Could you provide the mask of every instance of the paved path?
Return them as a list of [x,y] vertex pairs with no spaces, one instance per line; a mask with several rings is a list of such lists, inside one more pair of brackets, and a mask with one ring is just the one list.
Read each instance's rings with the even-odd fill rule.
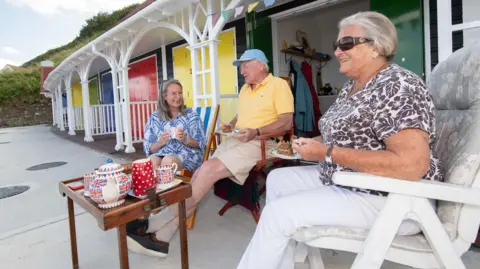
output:
[[[52,133],[47,126],[0,129],[0,187],[16,185],[26,185],[32,188],[20,195],[0,200],[0,269],[21,269],[25,268],[46,269],[64,269],[71,268],[66,199],[59,195],[57,185],[60,180],[77,177],[101,165],[110,156],[96,151],[101,146],[92,149],[62,138]],[[210,193],[202,203],[198,211],[195,229],[189,232],[190,268],[197,269],[226,269],[235,268],[255,229],[255,224],[249,212],[240,207],[231,208],[223,217],[216,214],[225,202]],[[115,229],[103,233],[97,226],[93,218],[76,207],[76,216],[80,265],[82,269],[110,269],[119,268]],[[131,268],[153,269],[158,268],[180,268],[178,233],[172,239],[170,255],[165,259],[158,259],[129,253]],[[332,252],[325,252],[324,258],[328,269],[348,269],[355,256],[353,254],[340,252],[332,256]],[[469,269],[480,268],[480,254],[470,250],[463,258]],[[68,164],[54,168],[36,171],[27,171],[26,168],[42,163],[64,161]],[[382,269],[406,269],[406,267],[391,263],[385,263]],[[119,162],[126,162],[124,156],[120,155],[121,159],[113,159]],[[299,264],[295,269],[304,269],[308,266]]]

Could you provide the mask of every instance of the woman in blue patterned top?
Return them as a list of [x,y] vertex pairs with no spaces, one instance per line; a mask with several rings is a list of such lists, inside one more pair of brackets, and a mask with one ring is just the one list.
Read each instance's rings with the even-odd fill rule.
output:
[[151,115],[145,127],[145,135],[143,148],[145,153],[152,161],[154,167],[164,164],[171,164],[176,163],[179,169],[184,168],[193,172],[202,164],[204,151],[206,144],[206,140],[202,123],[198,114],[184,105],[183,96],[183,88],[181,84],[178,80],[173,79],[164,82],[158,100],[158,110]]

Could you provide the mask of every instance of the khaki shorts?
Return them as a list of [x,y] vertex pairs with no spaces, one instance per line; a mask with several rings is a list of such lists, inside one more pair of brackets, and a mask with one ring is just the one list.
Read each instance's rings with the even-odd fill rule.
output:
[[[218,158],[233,175],[230,179],[238,184],[243,185],[247,178],[251,170],[261,158],[261,144],[259,140],[253,140],[246,143],[240,141],[234,138],[230,138],[220,144],[214,153],[211,158]],[[266,140],[266,156],[269,157],[268,151],[275,147],[276,143],[272,140]]]

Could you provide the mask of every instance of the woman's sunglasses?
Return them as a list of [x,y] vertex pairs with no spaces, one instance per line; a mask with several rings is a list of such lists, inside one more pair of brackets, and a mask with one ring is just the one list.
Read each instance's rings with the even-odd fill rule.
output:
[[354,46],[365,43],[372,42],[373,40],[369,38],[363,37],[359,37],[345,36],[338,40],[339,41],[334,42],[333,47],[334,51],[338,48],[342,51],[346,51],[351,50]]

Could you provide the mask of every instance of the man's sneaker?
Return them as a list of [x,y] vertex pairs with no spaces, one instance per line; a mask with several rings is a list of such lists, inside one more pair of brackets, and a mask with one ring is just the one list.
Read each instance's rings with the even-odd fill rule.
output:
[[148,225],[148,219],[137,219],[126,224],[127,235],[133,234],[136,235],[142,236],[147,235]]
[[142,236],[137,235],[133,234],[127,234],[127,243],[128,249],[136,253],[144,255],[163,258],[168,255],[169,247],[169,243],[161,241],[155,238],[155,234],[149,234]]

